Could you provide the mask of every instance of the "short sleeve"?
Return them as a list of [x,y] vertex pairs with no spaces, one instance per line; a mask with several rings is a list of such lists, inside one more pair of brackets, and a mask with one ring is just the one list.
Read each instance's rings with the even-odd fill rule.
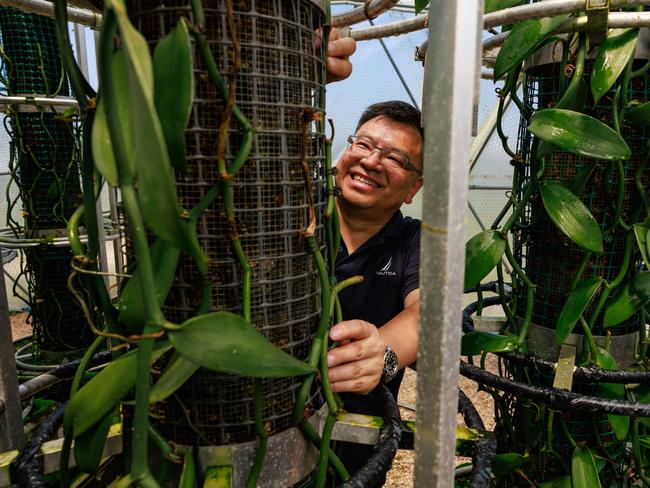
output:
[[410,238],[406,240],[405,244],[404,267],[404,271],[401,292],[402,303],[411,291],[419,288],[419,275],[420,253],[420,237],[421,233],[420,226],[420,221],[413,220],[411,224],[413,229],[409,233]]

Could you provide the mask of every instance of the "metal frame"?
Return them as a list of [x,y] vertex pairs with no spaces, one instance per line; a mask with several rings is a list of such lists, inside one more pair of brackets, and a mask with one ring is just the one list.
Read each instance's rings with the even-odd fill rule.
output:
[[[458,395],[457,388],[459,372],[460,330],[464,268],[464,247],[457,244],[464,241],[464,221],[468,190],[468,161],[471,134],[475,80],[479,72],[478,46],[480,37],[482,0],[466,0],[459,2],[432,0],[428,8],[436,14],[429,21],[429,44],[426,63],[423,107],[425,122],[424,172],[436,177],[425,179],[424,188],[420,275],[420,330],[418,364],[416,433],[415,438],[416,460],[427,460],[415,464],[415,487],[452,487],[454,480],[455,432]],[[469,52],[465,46],[475,46]]]

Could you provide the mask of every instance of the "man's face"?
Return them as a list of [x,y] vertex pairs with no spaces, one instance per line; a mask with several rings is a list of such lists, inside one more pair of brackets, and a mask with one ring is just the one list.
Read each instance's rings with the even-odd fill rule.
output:
[[[336,185],[341,191],[340,200],[341,204],[359,209],[372,209],[390,216],[404,203],[410,203],[422,184],[422,178],[412,171],[384,164],[381,159],[387,152],[375,150],[365,157],[360,157],[351,150],[346,150],[337,163]],[[422,141],[419,131],[414,127],[381,116],[369,120],[358,129],[355,135],[369,140],[377,147],[387,150],[392,149],[407,156],[409,161],[418,168],[422,168]]]

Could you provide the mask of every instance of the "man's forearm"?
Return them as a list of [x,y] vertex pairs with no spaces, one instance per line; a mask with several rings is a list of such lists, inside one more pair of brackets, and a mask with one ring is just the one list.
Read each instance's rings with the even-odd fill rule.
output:
[[[407,297],[408,304],[403,311],[379,329],[379,333],[383,341],[390,346],[396,352],[400,369],[413,363],[417,358],[419,326],[419,290],[416,290]],[[418,296],[411,296],[416,292]]]

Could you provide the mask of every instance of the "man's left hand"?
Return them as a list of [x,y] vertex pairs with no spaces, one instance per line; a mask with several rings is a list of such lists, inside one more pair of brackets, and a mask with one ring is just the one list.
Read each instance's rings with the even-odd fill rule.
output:
[[332,340],[339,342],[339,346],[328,352],[329,379],[333,392],[351,392],[365,394],[374,389],[380,381],[384,365],[384,354],[386,346],[374,324],[361,320],[350,320],[341,322],[332,327],[329,335]]

